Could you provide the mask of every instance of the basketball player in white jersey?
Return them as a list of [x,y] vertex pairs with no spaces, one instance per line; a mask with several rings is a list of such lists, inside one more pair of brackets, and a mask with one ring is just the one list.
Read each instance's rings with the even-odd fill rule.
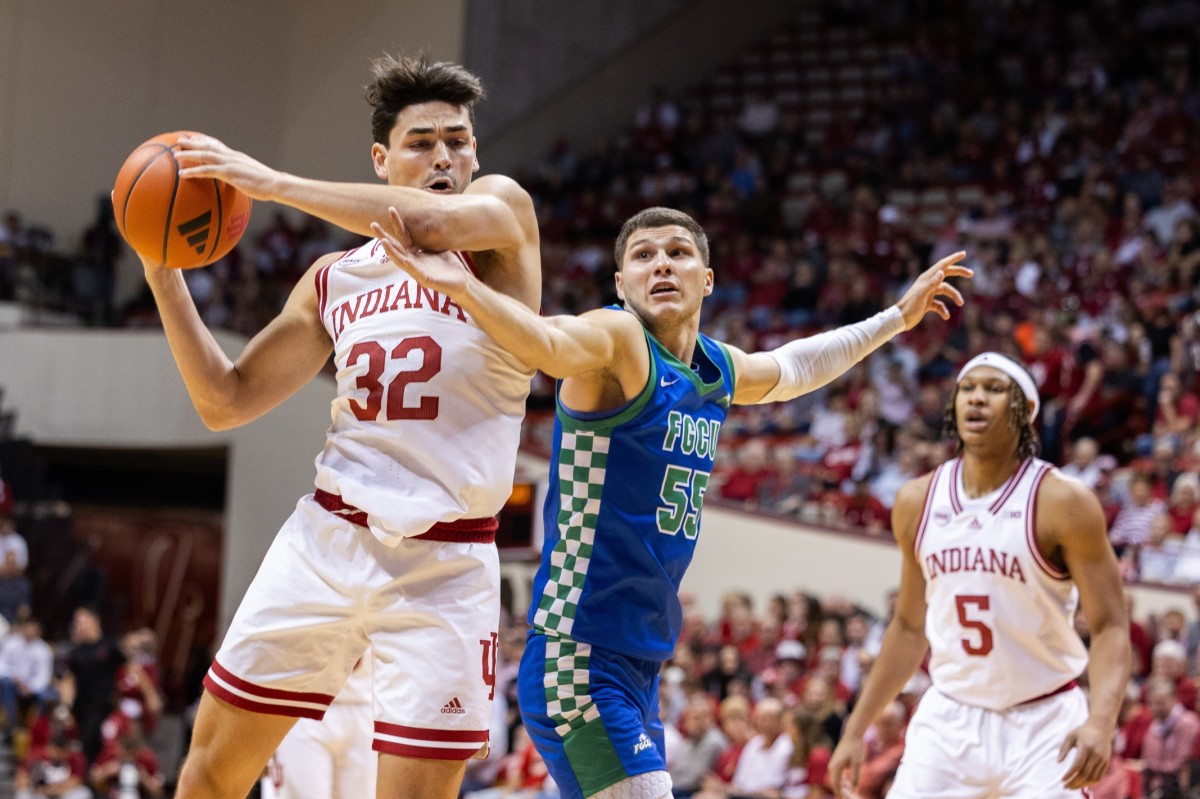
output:
[[[374,749],[379,753],[379,797],[454,798],[469,758],[486,754],[494,686],[500,587],[494,519],[509,495],[531,371],[493,341],[449,298],[422,288],[390,262],[377,242],[318,259],[296,286],[281,313],[231,362],[198,316],[180,272],[144,263],[173,355],[200,416],[213,430],[243,425],[277,406],[315,376],[333,354],[337,382],[326,446],[317,458],[316,491],[304,497],[278,535],[240,605],[207,677],[191,746],[179,780],[178,798],[241,799],[250,791],[276,747],[298,717],[320,718],[361,656],[373,658]],[[531,198],[513,180],[495,174],[472,182],[477,162],[472,107],[483,94],[477,78],[458,65],[408,58],[377,59],[366,97],[373,107],[371,162],[386,186],[312,181],[275,171],[207,136],[189,136],[178,156],[184,178],[214,178],[231,183],[257,200],[278,201],[369,237],[371,222],[388,218],[388,206],[400,209],[422,260],[462,264],[495,290],[534,310],[540,304],[540,262],[537,226]]]
[[305,799],[318,796],[333,799],[354,799],[374,796],[376,791],[377,756],[372,749],[372,715],[371,660],[362,657],[321,720],[300,718],[285,737],[272,757],[260,785],[260,799]]
[[[897,606],[877,659],[830,763],[830,782],[838,796],[850,796],[863,756],[865,731],[931,651],[932,687],[923,697],[908,728],[905,753],[888,799],[982,799],[1001,796],[1046,799],[1084,796],[1107,769],[1118,711],[1129,675],[1130,647],[1122,590],[1101,507],[1089,488],[1036,457],[1038,443],[1032,425],[1040,404],[1035,385],[1023,367],[996,353],[983,353],[963,366],[947,416],[947,428],[956,434],[960,456],[902,487],[893,510],[894,531],[903,559]],[[1090,653],[1084,647],[1072,624],[1078,604],[1092,632]],[[1074,681],[1086,668],[1090,693],[1087,697]]]

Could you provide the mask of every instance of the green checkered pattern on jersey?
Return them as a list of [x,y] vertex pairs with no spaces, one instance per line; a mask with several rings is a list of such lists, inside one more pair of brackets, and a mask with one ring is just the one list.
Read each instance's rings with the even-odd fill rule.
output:
[[534,617],[534,627],[551,635],[570,636],[591,557],[601,504],[610,438],[591,431],[564,431],[561,436],[557,465],[559,485],[560,507],[557,520],[560,536],[550,556],[550,571]]

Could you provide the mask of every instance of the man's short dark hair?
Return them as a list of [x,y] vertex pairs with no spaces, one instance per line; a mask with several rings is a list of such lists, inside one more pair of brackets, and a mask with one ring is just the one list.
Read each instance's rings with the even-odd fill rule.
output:
[[460,65],[446,62],[430,62],[425,53],[415,57],[384,55],[372,61],[372,80],[365,88],[366,99],[374,109],[372,116],[372,135],[375,142],[387,145],[390,133],[400,112],[408,106],[428,102],[444,102],[466,108],[473,126],[474,121],[473,106],[486,95],[479,78]]
[[629,239],[637,230],[670,226],[680,226],[689,231],[695,240],[705,267],[709,267],[709,247],[707,237],[702,227],[689,215],[680,211],[663,207],[650,207],[636,214],[625,222],[617,238],[614,250],[614,256],[617,270],[620,271]]

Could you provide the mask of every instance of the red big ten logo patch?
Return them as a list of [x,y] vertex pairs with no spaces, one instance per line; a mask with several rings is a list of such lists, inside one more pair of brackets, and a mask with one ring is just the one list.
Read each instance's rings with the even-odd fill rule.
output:
[[482,645],[482,675],[484,683],[490,688],[488,699],[493,701],[495,690],[497,659],[497,646],[498,632],[492,632],[489,639],[482,639],[478,642]]
[[949,523],[951,516],[950,509],[943,507],[936,509],[933,514],[933,518],[936,523],[943,526]]

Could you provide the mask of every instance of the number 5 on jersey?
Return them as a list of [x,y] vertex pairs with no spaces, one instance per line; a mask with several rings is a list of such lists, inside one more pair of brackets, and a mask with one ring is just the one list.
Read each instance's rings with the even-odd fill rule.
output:
[[699,518],[710,473],[669,464],[665,472],[660,497],[665,504],[657,509],[657,524],[659,532],[674,536],[682,529],[686,537],[693,540],[698,536]]
[[969,606],[973,606],[980,611],[988,611],[990,607],[990,597],[986,595],[956,595],[955,599],[958,619],[963,628],[976,631],[979,639],[977,642],[968,637],[961,639],[961,643],[964,650],[968,655],[977,656],[986,656],[993,649],[993,634],[991,629],[982,621],[968,616]]

